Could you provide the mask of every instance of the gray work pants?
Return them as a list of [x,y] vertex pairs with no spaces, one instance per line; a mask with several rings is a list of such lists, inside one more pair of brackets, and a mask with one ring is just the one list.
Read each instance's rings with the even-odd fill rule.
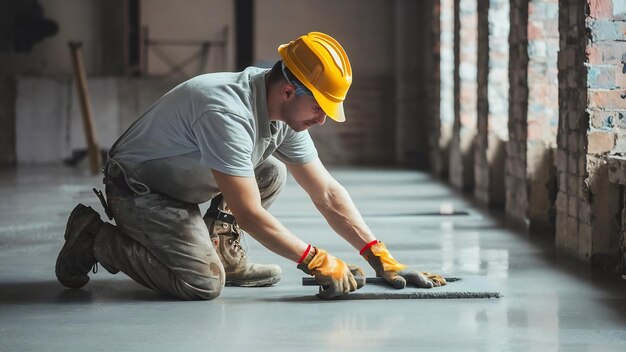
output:
[[[119,183],[109,183],[106,188],[108,204],[113,213],[117,226],[106,222],[96,237],[94,248],[95,257],[102,266],[110,272],[121,271],[145,287],[182,299],[189,300],[213,299],[219,295],[225,283],[224,269],[212,244],[207,227],[197,204],[185,202],[157,193],[138,195]],[[267,210],[284,186],[286,178],[286,166],[273,157],[269,157],[254,170],[263,205]]]

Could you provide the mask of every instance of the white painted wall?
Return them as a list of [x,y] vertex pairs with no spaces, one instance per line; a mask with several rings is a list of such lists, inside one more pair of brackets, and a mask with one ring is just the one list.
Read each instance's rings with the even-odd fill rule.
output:
[[[141,5],[141,21],[143,26],[148,26],[149,37],[155,39],[184,40],[222,40],[224,31],[227,27],[227,43],[226,52],[221,48],[211,48],[208,57],[207,64],[203,68],[199,67],[199,61],[195,61],[186,66],[185,72],[188,77],[202,73],[234,69],[234,0],[142,0]],[[199,47],[169,47],[158,47],[174,63],[178,63],[197,52]],[[168,72],[170,68],[166,62],[157,55],[154,49],[148,49],[148,74],[157,75]]]
[[[74,150],[86,149],[85,135],[79,102],[74,82],[67,79],[29,78],[19,78],[17,89],[16,116],[16,154],[18,164],[25,165],[36,164],[57,163],[70,156]],[[118,79],[114,78],[91,79],[88,83],[97,141],[101,149],[107,149],[112,145],[121,132],[119,113],[120,105],[118,98]]]
[[18,164],[38,164],[56,162],[60,161],[67,152],[67,124],[68,108],[67,103],[69,94],[67,80],[43,80],[35,78],[27,78],[18,80],[16,108],[16,155]]

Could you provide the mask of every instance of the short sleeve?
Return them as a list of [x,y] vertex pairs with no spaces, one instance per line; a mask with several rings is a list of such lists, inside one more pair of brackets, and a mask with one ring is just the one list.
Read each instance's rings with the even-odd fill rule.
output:
[[308,131],[296,132],[290,128],[286,128],[285,135],[282,142],[274,153],[277,158],[285,163],[294,164],[304,164],[314,160],[318,155],[317,151]]
[[192,132],[196,140],[201,153],[201,163],[210,168],[226,174],[237,176],[254,177],[254,170],[251,158],[253,150],[253,131],[244,118],[231,114],[222,112],[208,111],[192,125]]

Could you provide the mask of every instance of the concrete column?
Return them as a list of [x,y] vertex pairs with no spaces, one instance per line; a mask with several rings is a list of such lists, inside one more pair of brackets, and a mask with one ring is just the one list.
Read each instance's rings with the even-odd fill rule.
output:
[[626,84],[622,73],[625,34],[626,6],[623,1],[599,0],[588,0],[584,3],[574,0],[559,0],[559,31],[560,35],[559,68],[559,110],[558,149],[556,161],[558,180],[556,235],[557,247],[593,264],[605,267],[615,265],[620,259],[620,237],[618,229],[619,193],[616,185],[609,183],[607,155],[624,152],[621,122],[626,114]]
[[449,176],[453,186],[465,190],[472,190],[474,183],[474,140],[477,132],[476,125],[476,98],[477,86],[476,81],[477,75],[476,70],[477,38],[477,5],[476,0],[455,0],[455,114],[453,134],[451,142]]
[[474,194],[481,203],[491,206],[503,205],[504,201],[504,177],[505,143],[508,139],[508,63],[509,3],[504,0],[478,0],[478,31],[477,76],[478,87],[477,94],[477,118],[478,134],[476,140],[474,173],[475,177],[475,185]]

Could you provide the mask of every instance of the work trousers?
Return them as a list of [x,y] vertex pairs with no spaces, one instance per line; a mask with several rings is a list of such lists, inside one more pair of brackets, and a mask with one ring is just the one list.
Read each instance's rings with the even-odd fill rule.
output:
[[[117,226],[106,222],[96,237],[94,248],[94,254],[99,263],[111,273],[122,271],[137,282],[148,288],[185,300],[206,300],[216,298],[223,288],[225,281],[224,269],[210,239],[208,228],[197,204],[189,203],[158,193],[137,194],[128,187],[123,176],[109,176],[106,188],[107,200]],[[286,167],[274,157],[270,157],[256,167],[255,174],[263,205],[267,209],[277,197],[284,186],[286,179]],[[123,175],[117,169],[120,165],[108,163],[107,170],[114,169],[109,174]],[[216,184],[214,197],[220,194]]]

